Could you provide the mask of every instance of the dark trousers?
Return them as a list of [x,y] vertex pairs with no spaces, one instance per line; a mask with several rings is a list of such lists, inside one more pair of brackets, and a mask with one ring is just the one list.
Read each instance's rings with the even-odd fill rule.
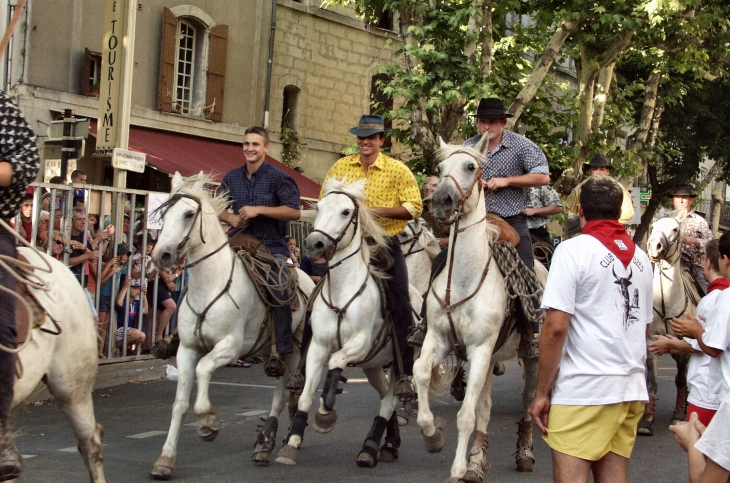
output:
[[409,286],[406,262],[397,237],[390,237],[387,241],[387,249],[393,260],[393,266],[386,272],[391,278],[384,279],[389,296],[388,306],[393,322],[399,349],[402,357],[405,374],[411,375],[414,361],[414,349],[407,344],[407,338],[412,326],[413,314],[409,293]]
[[553,242],[548,231],[545,226],[533,229],[529,229],[529,233],[533,236],[537,238],[552,247],[553,247]]
[[[276,348],[278,353],[282,355],[292,353],[293,349],[292,318],[292,313],[290,304],[283,306],[278,306],[273,308],[274,314],[274,322],[276,337]],[[281,266],[272,266],[268,273],[267,279],[270,284],[286,286],[284,282],[290,276],[289,269],[285,264],[287,258],[280,254],[274,254],[273,257],[281,262]],[[284,288],[283,290],[273,291],[273,295],[280,300],[288,300],[290,295],[288,289]]]
[[[0,437],[10,432],[9,422],[10,412],[10,407],[13,397],[15,370],[16,355],[0,350]],[[15,348],[17,344],[15,325],[15,311],[16,301],[15,297],[0,290],[0,344],[9,348]],[[1,226],[0,228],[0,255],[16,258],[16,248],[15,237]],[[16,280],[12,275],[0,267],[0,285],[11,290],[16,291]]]

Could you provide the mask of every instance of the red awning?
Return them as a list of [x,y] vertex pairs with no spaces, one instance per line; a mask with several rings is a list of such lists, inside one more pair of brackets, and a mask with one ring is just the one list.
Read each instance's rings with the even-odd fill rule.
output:
[[[211,173],[219,183],[227,172],[244,164],[241,144],[170,132],[134,126],[130,126],[129,141],[129,150],[146,154],[148,164],[152,165],[156,168],[171,174],[178,170],[183,176],[189,176],[200,172]],[[267,155],[266,158],[268,162],[292,176],[299,188],[301,197],[319,199],[320,185],[271,157]],[[96,135],[97,125],[96,120],[91,120],[90,131]]]

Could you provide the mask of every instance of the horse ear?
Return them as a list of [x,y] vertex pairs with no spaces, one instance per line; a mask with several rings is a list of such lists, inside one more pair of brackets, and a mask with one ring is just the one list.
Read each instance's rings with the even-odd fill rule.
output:
[[488,148],[489,140],[488,136],[485,132],[482,136],[478,143],[473,147],[482,154],[486,153]]
[[177,171],[176,171],[172,179],[171,185],[173,193],[174,192],[175,192],[179,189],[183,182],[183,178],[181,174]]
[[686,209],[682,209],[680,210],[679,210],[675,217],[676,218],[678,222],[682,223],[685,220],[688,213]]
[[439,147],[443,149],[443,148],[447,148],[449,145],[445,142],[444,141],[440,135],[439,138]]
[[197,176],[198,180],[194,183],[193,190],[197,191],[202,190],[204,189],[207,179],[205,173],[201,170]]

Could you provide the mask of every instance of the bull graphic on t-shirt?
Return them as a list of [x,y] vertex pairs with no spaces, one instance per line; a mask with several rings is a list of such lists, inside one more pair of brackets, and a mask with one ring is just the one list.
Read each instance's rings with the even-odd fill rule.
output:
[[615,268],[612,267],[612,272],[615,279],[614,283],[617,285],[623,299],[623,321],[624,329],[626,329],[639,318],[633,313],[633,309],[638,309],[638,289],[634,289],[633,304],[630,297],[629,287],[632,285],[630,281],[633,275],[631,267],[629,267],[629,273],[627,277],[618,277],[615,272]]

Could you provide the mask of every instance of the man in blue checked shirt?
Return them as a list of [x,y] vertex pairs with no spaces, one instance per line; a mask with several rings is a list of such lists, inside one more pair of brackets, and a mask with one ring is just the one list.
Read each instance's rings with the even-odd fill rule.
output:
[[[221,189],[228,193],[231,199],[233,212],[221,212],[219,219],[257,239],[268,248],[272,255],[284,265],[291,252],[285,241],[286,231],[286,221],[300,219],[300,197],[299,190],[295,182],[288,174],[265,161],[265,157],[269,147],[268,131],[261,127],[251,127],[245,131],[243,151],[246,164],[227,173],[223,179]],[[273,308],[277,352],[281,355],[293,352],[292,323],[291,306],[278,306]],[[288,274],[288,268],[272,267],[270,279],[280,272]],[[280,300],[287,300],[289,295],[285,290],[275,296]],[[275,366],[270,373],[268,366],[264,368],[269,375],[276,375]]]
[[464,142],[464,146],[475,147],[484,134],[489,137],[488,150],[482,158],[482,177],[486,194],[487,212],[499,215],[513,227],[520,236],[520,242],[517,248],[518,254],[528,267],[534,268],[532,245],[527,223],[527,215],[523,212],[528,205],[528,188],[550,184],[549,169],[546,157],[537,145],[523,136],[503,129],[507,121],[513,114],[506,112],[502,100],[497,98],[482,98],[479,103],[476,114],[479,135],[469,138]]

